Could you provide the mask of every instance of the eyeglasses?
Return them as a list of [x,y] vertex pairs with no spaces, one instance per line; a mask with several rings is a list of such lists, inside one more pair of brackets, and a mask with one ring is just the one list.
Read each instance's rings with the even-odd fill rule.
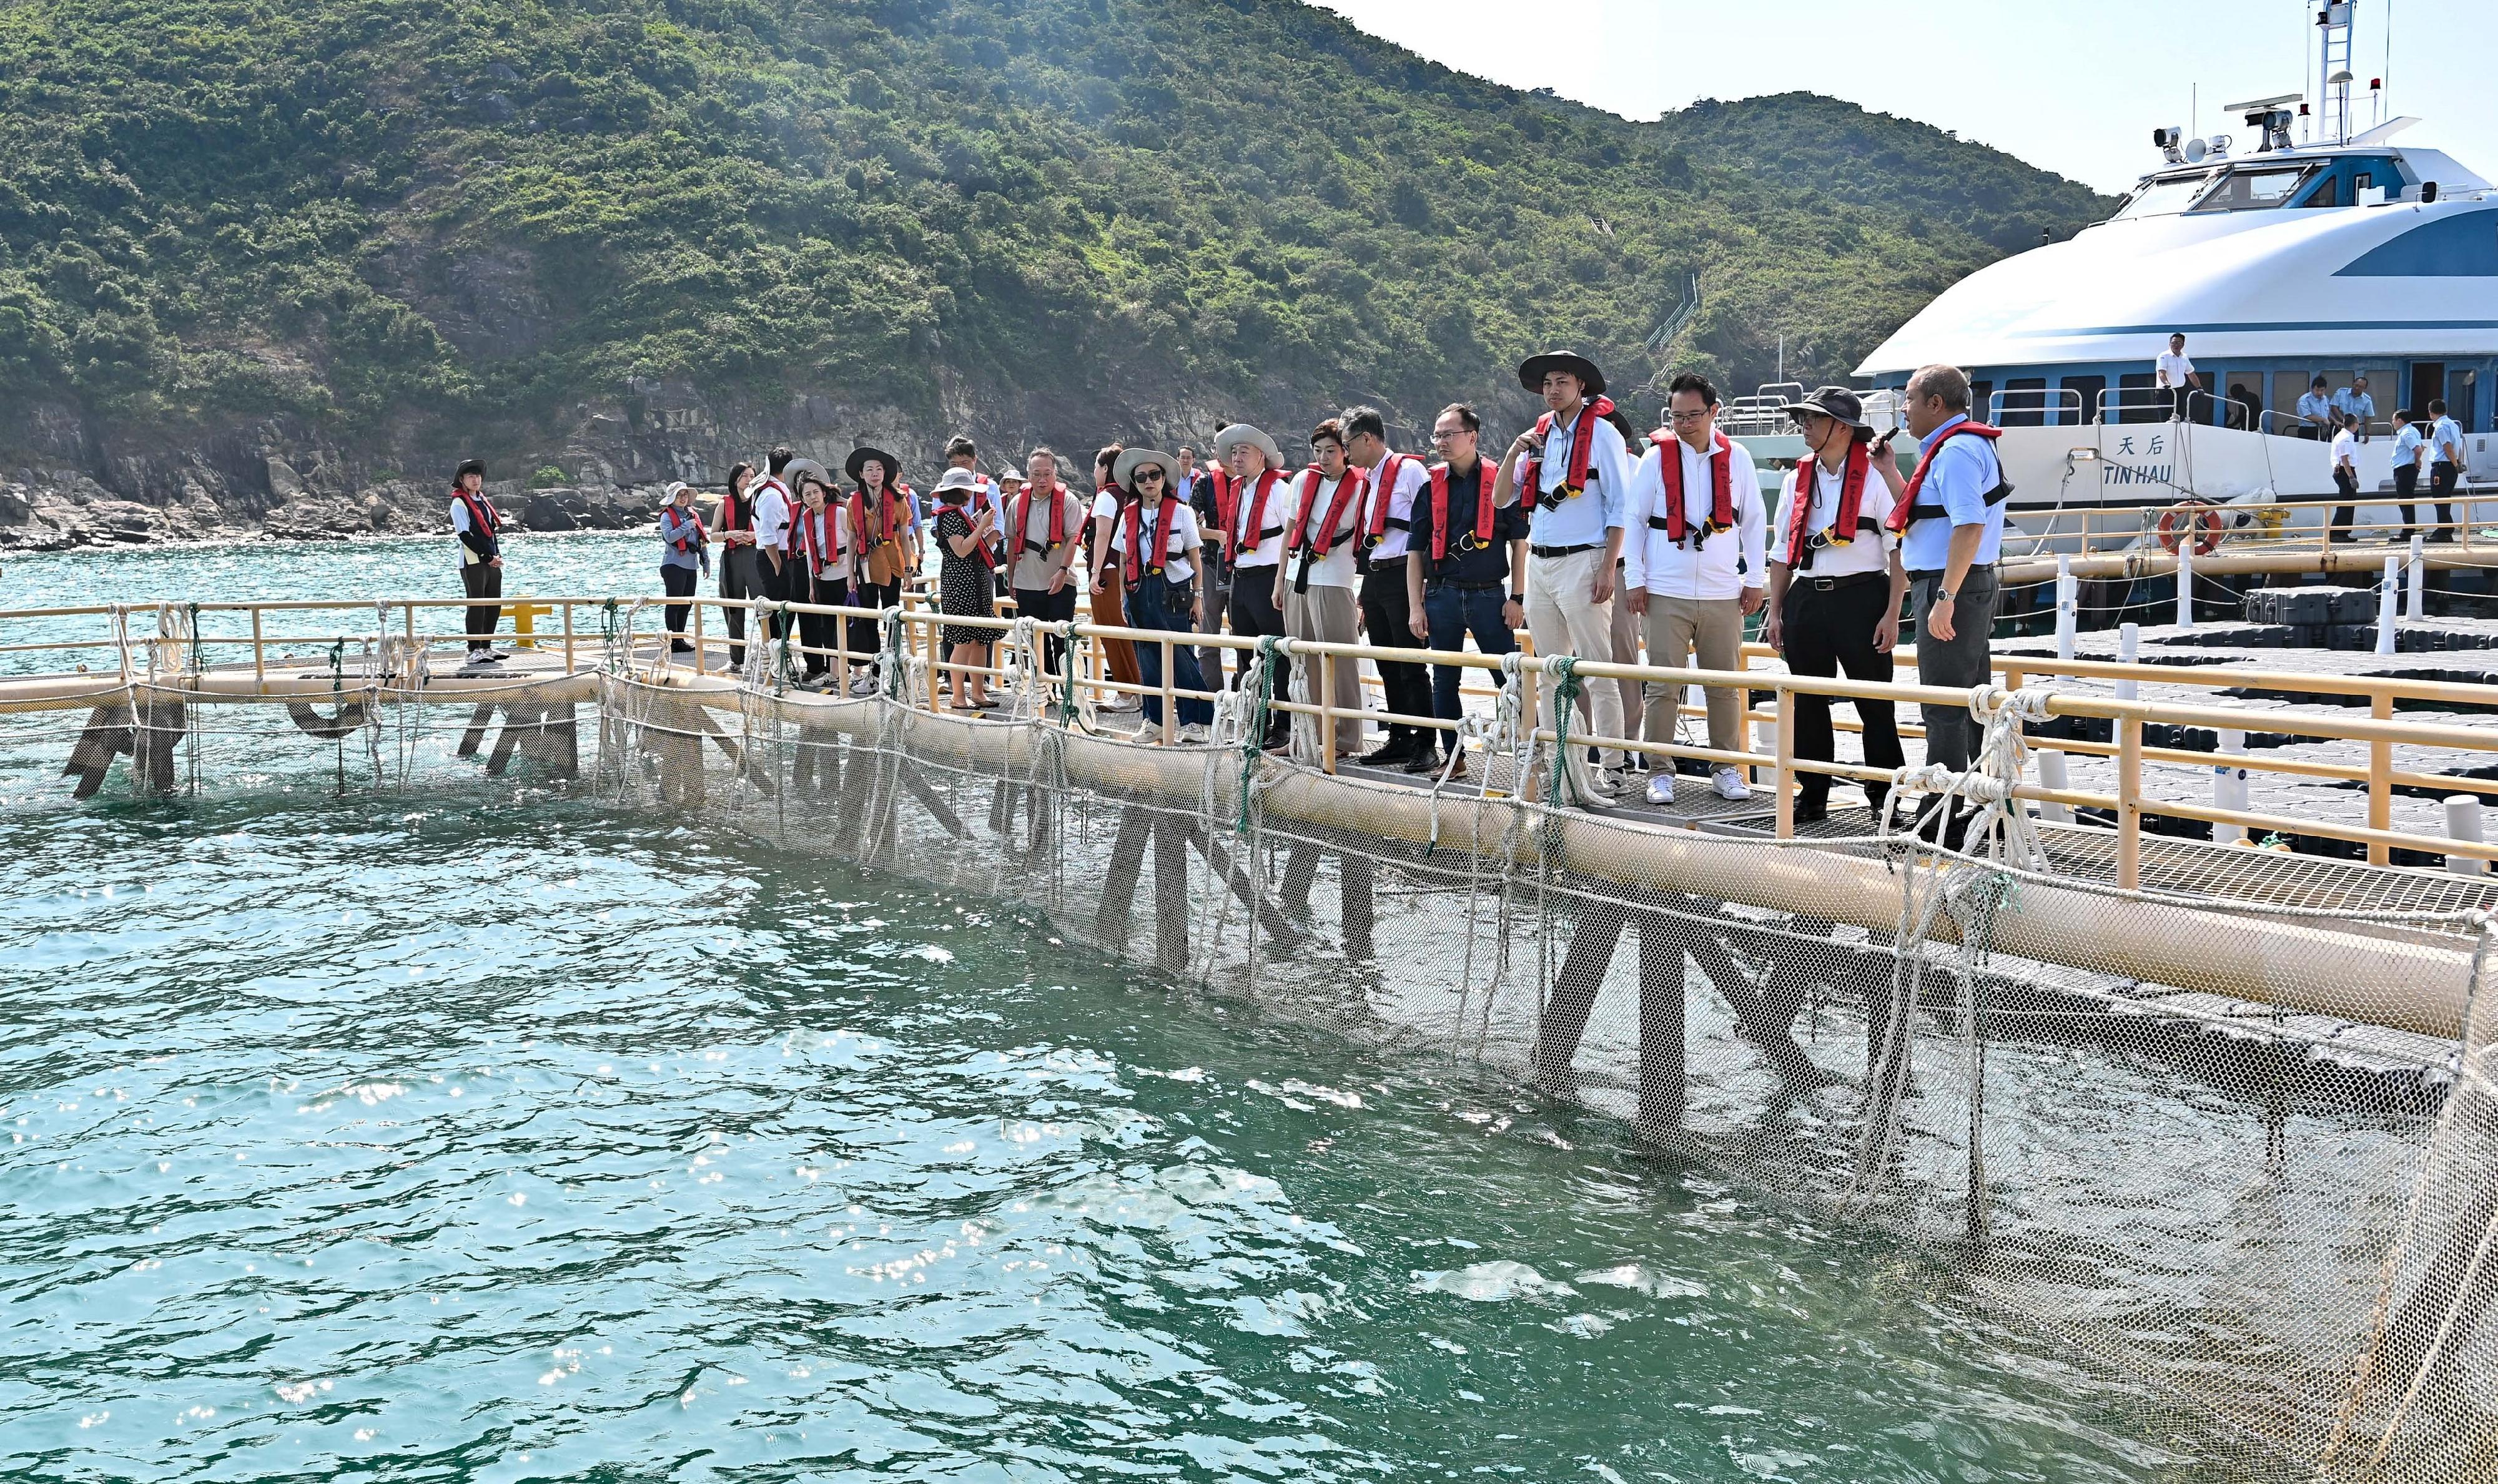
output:
[[1466,428],[1449,429],[1434,428],[1431,434],[1432,441],[1436,443],[1451,442],[1462,437],[1475,436],[1475,430]]
[[1145,468],[1135,472],[1134,481],[1140,485],[1148,483],[1163,483],[1166,477],[1164,471],[1158,468]]
[[1714,409],[1708,408],[1690,411],[1677,411],[1669,413],[1669,419],[1677,425],[1698,423],[1708,418]]

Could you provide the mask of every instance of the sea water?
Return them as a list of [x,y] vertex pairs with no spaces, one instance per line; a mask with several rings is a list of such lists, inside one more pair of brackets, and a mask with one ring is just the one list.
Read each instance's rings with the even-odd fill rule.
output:
[[[0,816],[10,930],[0,960],[0,1467],[11,1479],[1105,1479],[2109,1480],[2203,1476],[2126,1428],[2136,1399],[1994,1324],[1906,1251],[1794,1213],[1637,1144],[1619,1124],[1522,1096],[1444,1063],[1367,1052],[1192,995],[1066,943],[1022,914],[764,846],[741,833],[476,778],[417,791],[207,792],[165,802],[16,803]],[[441,542],[38,556],[0,569],[7,604],[426,591],[447,586]],[[577,537],[517,545],[508,591],[657,590],[648,539]]]

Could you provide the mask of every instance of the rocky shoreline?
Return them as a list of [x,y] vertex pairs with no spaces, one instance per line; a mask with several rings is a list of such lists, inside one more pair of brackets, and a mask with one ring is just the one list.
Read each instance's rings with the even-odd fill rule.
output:
[[[293,541],[342,541],[379,535],[423,535],[447,533],[447,492],[413,481],[388,481],[351,491],[317,489],[299,478],[272,477],[273,501],[264,506],[229,507],[201,492],[160,505],[117,496],[83,474],[66,474],[25,482],[0,482],[0,552],[18,553],[208,543],[256,537]],[[489,486],[489,492],[515,528],[535,533],[637,529],[656,521],[661,499],[659,488],[639,486],[526,488],[517,481]]]

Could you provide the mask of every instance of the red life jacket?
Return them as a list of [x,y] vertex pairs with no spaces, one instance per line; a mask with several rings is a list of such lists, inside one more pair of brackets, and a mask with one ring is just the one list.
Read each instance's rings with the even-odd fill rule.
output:
[[[1283,478],[1280,471],[1269,469],[1259,475],[1247,508],[1248,519],[1244,527],[1228,518],[1225,528],[1233,537],[1233,555],[1235,562],[1243,554],[1255,553],[1269,533],[1263,524],[1264,516],[1270,494]],[[1239,506],[1239,490],[1236,486],[1233,492],[1233,514],[1237,514]]]
[[[992,542],[982,541],[975,545],[972,557],[993,571],[998,563],[998,553]],[[965,502],[958,506],[945,502],[940,497],[940,514],[948,509],[962,512],[968,525],[973,521],[971,497],[967,496]]]
[[1390,520],[1390,508],[1403,466],[1409,457],[1391,453],[1385,456],[1370,477],[1373,495],[1364,521],[1365,546],[1374,546],[1383,540]]
[[681,535],[669,543],[681,553],[691,554],[707,543],[707,532],[698,516],[690,506],[680,513],[683,518],[691,521],[693,528],[691,535]]
[[[1861,439],[1850,442],[1842,466],[1841,491],[1832,523],[1824,534],[1825,543],[1835,545],[1851,544],[1860,525],[1863,496],[1871,462],[1869,443]],[[1820,470],[1817,458],[1809,455],[1797,467],[1797,486],[1787,525],[1785,550],[1788,567],[1798,571],[1809,569],[1811,558],[1808,530],[1810,509],[1816,496]]]
[[876,521],[869,520],[866,489],[863,486],[853,493],[849,501],[853,535],[862,551],[894,542],[903,523],[898,512],[903,506],[903,490],[901,487],[887,486],[879,504]]
[[1235,511],[1238,483],[1233,479],[1225,469],[1210,466],[1208,472],[1215,494],[1215,508],[1218,525],[1227,530],[1231,529]]
[[[1564,501],[1584,491],[1592,457],[1593,427],[1616,410],[1616,404],[1603,395],[1585,400],[1573,433],[1565,483],[1554,491],[1556,498]],[[1520,498],[1522,508],[1531,511],[1542,496],[1540,486],[1540,458],[1530,457],[1521,459],[1521,485]],[[1549,410],[1537,420],[1536,430],[1539,439],[1549,436],[1554,417]]]
[[[824,567],[840,561],[838,511],[828,502],[821,512],[810,512],[801,506],[793,521],[789,553],[804,559],[806,571],[812,576],[822,577]],[[819,521],[822,528],[819,534],[817,527]]]
[[[1893,507],[1886,524],[1894,534],[1905,533],[1913,521],[1944,516],[1947,510],[1938,503],[1917,508],[1918,498],[1935,458],[1953,439],[1965,434],[1977,436],[1991,443],[2002,436],[2002,429],[1970,420],[1957,425],[1926,450],[1917,463],[1906,489]],[[2012,491],[2009,483],[2002,479],[2000,465],[1998,487],[1984,497],[1988,505],[1998,504]]]
[[[1452,472],[1446,462],[1429,466],[1431,507],[1433,516],[1431,557],[1435,563],[1446,560],[1450,527],[1449,513],[1449,489]],[[1476,549],[1489,547],[1491,541],[1496,512],[1492,499],[1490,469],[1478,458],[1477,509],[1473,524],[1473,536]]]
[[1365,484],[1360,471],[1348,465],[1327,513],[1322,526],[1314,535],[1310,529],[1310,520],[1318,489],[1325,480],[1317,465],[1309,465],[1304,472],[1300,516],[1287,536],[1287,552],[1297,552],[1307,547],[1317,558],[1325,558],[1333,543],[1336,526],[1353,501],[1362,493]]
[[752,529],[753,512],[751,503],[745,502],[738,491],[732,489],[723,496],[721,508],[723,531]]
[[1049,500],[1046,545],[1035,546],[1028,537],[1030,506],[1034,491],[1030,485],[1016,495],[1011,508],[1012,520],[1010,540],[1015,544],[1019,555],[1025,552],[1039,553],[1045,560],[1066,542],[1065,507],[1069,492],[1063,484],[1054,483],[1045,493]]
[[1175,513],[1182,503],[1176,494],[1169,492],[1167,485],[1167,491],[1159,503],[1155,526],[1154,551],[1150,562],[1143,559],[1140,545],[1140,498],[1125,501],[1123,570],[1125,580],[1132,583],[1139,580],[1143,572],[1161,575],[1169,555],[1170,539],[1174,532]]
[[[1684,495],[1681,441],[1670,431],[1662,429],[1650,435],[1660,454],[1660,469],[1666,511],[1663,518],[1649,517],[1649,526],[1665,530],[1671,542],[1681,545],[1689,533]],[[1733,528],[1734,521],[1731,482],[1731,443],[1721,431],[1713,430],[1709,465],[1712,489],[1711,513],[1692,541],[1695,550],[1712,534]]]
[[481,492],[474,494],[455,485],[453,491],[455,499],[465,507],[473,528],[491,537],[499,533],[500,514]]

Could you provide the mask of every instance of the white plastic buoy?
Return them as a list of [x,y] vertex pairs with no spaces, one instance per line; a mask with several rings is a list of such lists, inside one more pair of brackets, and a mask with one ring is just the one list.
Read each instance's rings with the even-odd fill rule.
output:
[[2380,604],[2375,652],[2380,655],[2390,655],[2396,653],[2396,610],[2399,577],[2399,558],[2388,553],[2385,559],[2379,594]]
[[[2069,786],[2066,753],[2059,748],[2041,748],[2037,754],[2038,771],[2041,786],[2056,791],[2066,791]],[[2074,817],[2070,806],[2060,802],[2040,802],[2039,811],[2042,818],[2050,822],[2068,825]]]
[[2405,616],[2416,623],[2425,617],[2425,605],[2426,572],[2424,554],[2423,537],[2416,533],[2410,537]]
[[2177,549],[2176,586],[2176,609],[2175,623],[2182,629],[2192,629],[2194,623],[2193,604],[2193,556],[2194,545],[2191,526],[2187,539],[2181,541]]
[[[2120,624],[2117,660],[2124,664],[2135,664],[2139,646],[2139,625],[2130,621]],[[2137,683],[2130,679],[2120,679],[2114,682],[2116,700],[2134,700],[2137,695]]]
[[[2478,844],[2484,840],[2482,800],[2476,795],[2454,795],[2444,799],[2447,820],[2447,832],[2451,838]],[[2446,857],[2446,868],[2449,872],[2460,875],[2475,876],[2486,873],[2488,862],[2474,856],[2450,854]]]
[[[2248,799],[2248,771],[2238,763],[2225,761],[2214,767],[2213,804],[2216,809],[2245,812]],[[2243,730],[2220,729],[2218,733],[2218,749],[2223,758],[2243,757],[2246,750],[2246,736]],[[2242,825],[2214,823],[2214,841],[2220,844],[2233,844],[2244,838],[2246,832]]]
[[2071,555],[2060,553],[2057,558],[2056,619],[2057,655],[2060,660],[2070,661],[2075,657],[2077,630],[2077,581],[2071,571]]

